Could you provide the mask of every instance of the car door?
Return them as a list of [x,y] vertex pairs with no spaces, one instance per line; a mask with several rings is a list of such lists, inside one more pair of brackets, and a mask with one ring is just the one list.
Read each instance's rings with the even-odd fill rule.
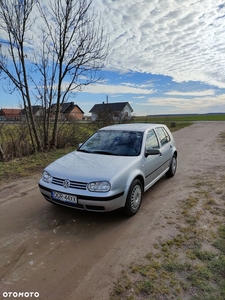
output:
[[160,144],[161,160],[161,164],[159,168],[159,174],[163,173],[170,165],[172,156],[172,149],[171,140],[170,136],[164,127],[159,127],[155,128],[155,130],[156,133]]
[[[149,187],[153,184],[155,179],[159,176],[160,172],[159,170],[162,162],[161,154],[157,154],[155,155],[145,155],[144,169],[145,175],[145,188]],[[146,138],[145,145],[145,151],[147,154],[149,150],[158,149],[159,151],[159,141],[154,130],[153,129],[148,131]]]

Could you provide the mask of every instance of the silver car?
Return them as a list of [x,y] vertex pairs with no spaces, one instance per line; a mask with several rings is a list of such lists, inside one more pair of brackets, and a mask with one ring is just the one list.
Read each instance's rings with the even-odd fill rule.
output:
[[99,130],[91,136],[76,150],[58,159],[45,168],[39,183],[40,191],[46,200],[58,204],[76,209],[102,212],[111,211],[119,208],[123,208],[125,213],[131,216],[137,213],[141,205],[143,192],[147,190],[164,175],[172,178],[175,174],[177,166],[177,152],[172,134],[166,126],[162,124],[137,124],[120,124],[105,127]]

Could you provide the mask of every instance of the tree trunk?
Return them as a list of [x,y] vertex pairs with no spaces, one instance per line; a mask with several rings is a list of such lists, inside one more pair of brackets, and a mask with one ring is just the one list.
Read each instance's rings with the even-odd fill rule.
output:
[[1,145],[0,146],[0,156],[2,161],[5,161],[5,157],[4,152]]

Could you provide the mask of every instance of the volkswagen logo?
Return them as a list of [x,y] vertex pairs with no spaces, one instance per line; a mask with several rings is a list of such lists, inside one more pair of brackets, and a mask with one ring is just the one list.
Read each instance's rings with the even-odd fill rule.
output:
[[68,188],[70,186],[70,182],[67,178],[63,183],[63,187],[66,188]]

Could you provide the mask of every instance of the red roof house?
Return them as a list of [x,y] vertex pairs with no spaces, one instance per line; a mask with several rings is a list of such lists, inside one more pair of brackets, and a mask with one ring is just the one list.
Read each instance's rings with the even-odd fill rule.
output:
[[6,120],[20,120],[21,116],[20,117],[21,109],[7,108],[2,108],[0,111],[0,116],[3,120],[3,118]]

